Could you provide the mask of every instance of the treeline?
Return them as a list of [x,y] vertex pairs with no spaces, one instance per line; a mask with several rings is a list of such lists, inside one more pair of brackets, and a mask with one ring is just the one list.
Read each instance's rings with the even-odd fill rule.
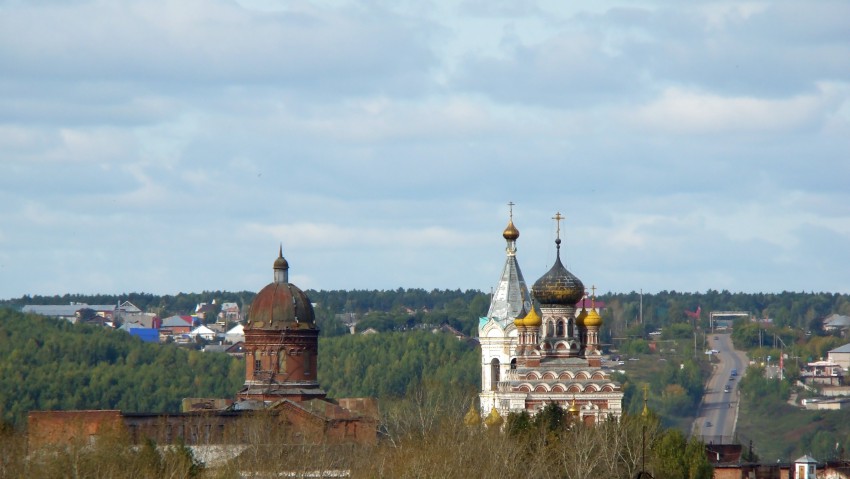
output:
[[244,367],[242,362],[223,354],[212,354],[170,346],[146,343],[123,332],[98,327],[24,314],[7,309],[0,309],[0,413],[4,422],[19,426],[25,422],[29,410],[116,409],[129,412],[177,412],[184,397],[232,397],[244,381]]
[[[372,328],[378,331],[399,331],[411,329],[418,325],[436,325],[447,324],[470,335],[474,333],[478,318],[486,314],[489,304],[489,296],[478,291],[406,289],[395,290],[305,291],[314,304],[317,321],[323,336],[334,336],[348,333],[349,329],[342,322],[340,316],[350,315],[360,321],[357,330],[362,331]],[[245,291],[238,292],[206,291],[201,293],[180,293],[176,295],[155,295],[147,293],[133,293],[117,295],[91,295],[69,294],[49,296],[27,295],[17,298],[0,301],[0,305],[19,310],[26,305],[64,305],[73,303],[98,304],[118,304],[128,300],[143,311],[155,313],[162,317],[178,314],[193,313],[197,304],[215,302],[218,309],[223,302],[236,302],[243,312],[247,311],[256,293]],[[207,319],[213,322],[216,311]]]
[[0,306],[20,310],[27,305],[67,305],[73,303],[82,303],[92,305],[103,305],[118,304],[128,301],[132,303],[143,311],[154,313],[162,317],[178,314],[192,314],[199,303],[211,303],[215,300],[219,309],[222,302],[234,302],[240,305],[249,305],[257,293],[245,291],[237,292],[215,291],[205,291],[200,293],[179,293],[175,295],[156,295],[148,293],[129,293],[117,295],[97,294],[92,295],[76,294],[68,294],[48,296],[36,295],[25,295],[19,298],[0,300]]
[[786,354],[793,359],[797,359],[807,362],[825,358],[828,351],[847,343],[847,339],[840,336],[838,331],[835,335],[829,335],[822,330],[810,331],[772,324],[764,324],[742,321],[736,321],[731,337],[736,348],[747,351],[751,358],[764,358],[769,355],[778,359],[781,354]]
[[[687,293],[672,291],[663,291],[653,294],[623,293],[611,293],[600,295],[599,299],[605,301],[607,309],[602,315],[609,320],[608,325],[617,333],[645,334],[666,325],[684,321],[692,321],[684,311],[694,312],[701,307],[700,325],[708,327],[709,311],[742,311],[750,313],[756,318],[771,318],[776,326],[816,331],[820,329],[823,319],[834,313],[850,316],[850,295],[824,292],[734,293],[727,291],[708,290],[704,293]],[[643,324],[637,324],[642,316]]]
[[[757,318],[771,318],[776,326],[815,331],[820,331],[823,319],[833,313],[850,315],[850,295],[824,292],[734,293],[727,291],[709,290],[705,292],[690,293],[670,291],[642,295],[636,292],[600,294],[597,299],[605,303],[607,308],[603,313],[606,326],[603,330],[604,340],[623,335],[641,336],[668,325],[692,321],[684,312],[701,309],[700,325],[707,327],[709,311],[745,311]],[[410,329],[419,324],[449,324],[468,334],[474,333],[479,317],[486,314],[489,304],[489,295],[477,290],[428,290],[413,288],[398,290],[360,290],[344,291],[306,290],[307,294],[316,305],[317,316],[333,334],[343,334],[347,329],[337,321],[337,315],[353,315],[366,326],[381,331]],[[132,293],[117,295],[90,295],[68,294],[52,296],[26,296],[0,301],[0,305],[18,309],[28,304],[67,304],[74,302],[93,304],[114,304],[127,300],[144,310],[164,316],[191,312],[200,302],[235,302],[245,309],[253,299],[255,292],[206,291],[201,293],[180,293],[176,295],[156,295],[145,293]]]

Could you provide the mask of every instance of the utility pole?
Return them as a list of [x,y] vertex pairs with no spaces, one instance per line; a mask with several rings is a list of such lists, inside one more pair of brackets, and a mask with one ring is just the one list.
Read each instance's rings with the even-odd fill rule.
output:
[[639,318],[639,322],[642,326],[643,325],[642,306],[642,287],[640,290],[640,299]]
[[697,350],[697,333],[695,329],[693,333],[694,337],[694,356],[696,359],[698,353]]

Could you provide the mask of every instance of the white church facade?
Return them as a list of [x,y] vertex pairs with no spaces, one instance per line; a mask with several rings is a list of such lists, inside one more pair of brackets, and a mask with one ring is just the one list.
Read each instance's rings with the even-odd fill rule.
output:
[[602,354],[598,336],[602,320],[593,303],[586,308],[584,284],[563,266],[560,257],[560,213],[554,217],[558,222],[555,262],[551,269],[536,281],[529,292],[516,256],[519,232],[512,222],[512,214],[503,236],[507,243],[505,264],[498,284],[493,294],[487,316],[480,318],[478,332],[481,349],[481,376],[480,411],[482,415],[497,413],[503,417],[512,412],[526,411],[532,415],[550,403],[557,403],[588,425],[610,418],[619,418],[622,413],[623,392],[620,384],[611,378],[608,370],[602,368]]

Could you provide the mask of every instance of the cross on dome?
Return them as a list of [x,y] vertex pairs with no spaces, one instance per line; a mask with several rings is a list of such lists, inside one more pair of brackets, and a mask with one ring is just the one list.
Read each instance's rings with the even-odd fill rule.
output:
[[557,240],[560,240],[560,221],[565,219],[565,217],[558,212],[552,218],[552,219],[556,220],[556,226],[557,230],[556,237]]

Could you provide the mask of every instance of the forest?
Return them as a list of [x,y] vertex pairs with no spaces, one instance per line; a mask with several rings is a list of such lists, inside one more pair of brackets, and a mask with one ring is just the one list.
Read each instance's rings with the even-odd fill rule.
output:
[[232,397],[244,380],[244,365],[224,354],[208,354],[183,348],[146,343],[121,331],[20,313],[0,307],[0,410],[3,422],[21,427],[29,410],[118,409],[130,412],[165,411],[179,412],[181,400],[186,397]]
[[[28,410],[75,409],[120,409],[127,412],[177,412],[184,397],[233,397],[244,382],[245,362],[222,353],[204,353],[193,349],[169,345],[145,343],[121,331],[19,313],[8,309],[0,309],[0,410],[3,422],[22,427]],[[473,395],[480,383],[479,354],[474,344],[458,340],[452,335],[427,331],[416,331],[405,334],[351,335],[320,339],[319,375],[323,387],[334,397],[369,396],[383,398],[403,397],[418,388],[428,386],[437,395],[459,392]]]

